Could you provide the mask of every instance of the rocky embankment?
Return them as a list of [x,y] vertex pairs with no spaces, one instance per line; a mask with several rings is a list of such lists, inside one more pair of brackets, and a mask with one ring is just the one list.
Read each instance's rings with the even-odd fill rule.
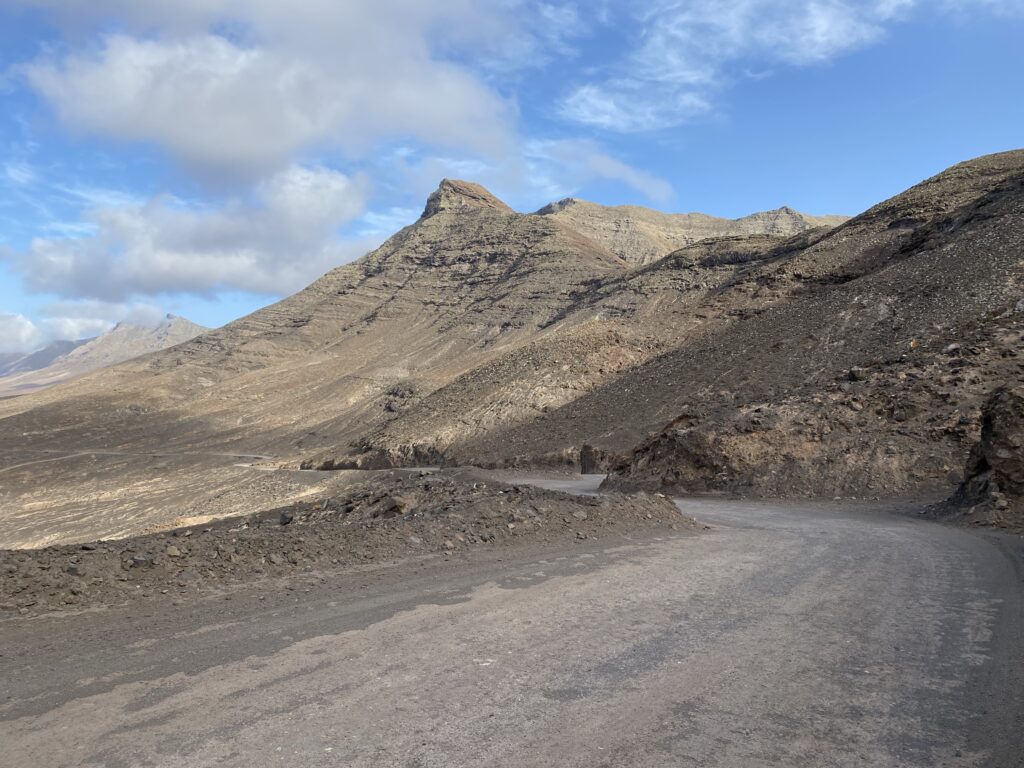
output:
[[426,555],[454,553],[482,547],[540,546],[662,530],[696,530],[703,527],[681,514],[671,501],[659,496],[576,496],[529,486],[506,484],[462,471],[414,474],[384,474],[345,489],[334,497],[299,503],[257,515],[224,519],[213,524],[130,538],[39,549],[0,551],[0,616],[33,614],[114,604],[136,599],[175,600],[243,585],[297,577],[312,577],[332,571]]
[[605,489],[689,492],[720,492],[770,497],[799,497],[895,495],[944,495],[975,470],[964,471],[963,459],[975,446],[992,420],[984,405],[989,394],[1024,376],[1024,360],[1018,355],[1024,341],[1024,306],[990,314],[970,328],[876,358],[867,365],[852,368],[821,389],[792,395],[773,402],[756,402],[729,410],[694,407],[636,449],[629,458],[613,468]]
[[980,438],[971,453],[965,469],[964,481],[950,500],[934,510],[937,516],[958,518],[970,523],[991,525],[1024,531],[1024,387],[1018,386],[997,389],[984,405]]

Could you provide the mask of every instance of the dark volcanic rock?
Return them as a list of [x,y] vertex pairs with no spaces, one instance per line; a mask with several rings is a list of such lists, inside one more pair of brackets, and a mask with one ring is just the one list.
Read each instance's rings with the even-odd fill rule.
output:
[[958,511],[966,514],[976,521],[989,521],[1002,526],[1018,528],[1024,527],[1024,386],[998,388],[985,404],[982,414],[981,438],[971,452],[965,471],[965,479],[947,506],[947,511]]

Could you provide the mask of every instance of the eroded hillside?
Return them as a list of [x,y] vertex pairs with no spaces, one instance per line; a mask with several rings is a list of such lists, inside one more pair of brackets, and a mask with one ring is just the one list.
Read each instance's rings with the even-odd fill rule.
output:
[[[584,445],[592,467],[614,469],[614,484],[789,495],[850,495],[939,492],[953,487],[978,436],[981,404],[993,386],[1020,378],[1024,152],[1009,152],[963,163],[836,227],[793,212],[747,217],[742,233],[697,240],[646,264],[593,221],[618,222],[630,209],[607,209],[584,227],[559,214],[579,205],[556,206],[536,214],[517,214],[478,185],[446,180],[429,199],[421,219],[363,258],[330,272],[300,293],[190,342],[33,395],[0,402],[0,436],[9,452],[96,450],[194,455],[264,455],[278,465],[332,468],[444,464],[514,465],[575,464]],[[0,478],[5,509],[22,516],[50,504],[66,515],[88,514],[59,477],[33,478],[20,471]],[[125,502],[115,477],[100,482],[111,509]],[[633,226],[661,217],[632,215]],[[199,468],[190,487],[203,487]]]

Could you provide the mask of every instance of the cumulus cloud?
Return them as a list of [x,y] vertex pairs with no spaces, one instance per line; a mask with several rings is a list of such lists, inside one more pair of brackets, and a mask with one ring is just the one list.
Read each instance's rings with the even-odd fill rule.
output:
[[37,349],[44,343],[45,335],[32,321],[20,314],[0,313],[0,354],[17,354],[28,353]]
[[5,254],[10,266],[30,291],[120,303],[134,296],[179,293],[210,296],[227,289],[274,295],[298,290],[329,269],[360,254],[378,241],[372,239],[338,240],[338,228],[361,215],[368,191],[365,179],[350,177],[327,168],[292,166],[259,184],[251,200],[233,199],[218,207],[195,206],[168,195],[140,204],[93,208],[85,215],[94,232],[85,236],[58,238],[35,238],[27,250]]
[[32,320],[20,314],[0,312],[0,354],[29,354],[56,340],[79,340],[95,337],[109,330],[119,321],[146,327],[154,327],[165,318],[165,313],[156,305],[144,303],[112,303],[95,300],[59,301],[44,306],[39,310],[37,320]]
[[132,3],[102,0],[88,3],[43,2],[66,16],[103,20],[116,17],[128,31],[107,35],[89,49],[48,54],[22,68],[28,81],[70,129],[111,138],[157,144],[200,173],[256,178],[284,165],[302,149],[335,147],[356,158],[388,138],[400,137],[492,155],[506,152],[514,140],[514,107],[457,57],[488,48],[492,62],[503,59],[493,41],[516,37],[501,34],[503,4],[470,2],[422,3],[417,0],[383,0],[373,3],[342,3],[312,0],[298,5],[278,0]]
[[145,327],[153,327],[160,323],[166,316],[162,309],[154,304],[144,303],[113,303],[96,300],[55,301],[43,307],[40,312],[42,318],[39,322],[41,329],[52,339],[76,340],[96,336],[110,329],[119,321]]
[[1006,0],[745,0],[660,0],[646,5],[636,19],[642,29],[639,44],[604,77],[576,85],[562,101],[560,112],[568,120],[622,133],[671,127],[713,110],[715,96],[745,69],[784,66],[806,66],[824,62],[874,43],[886,34],[887,25],[903,17],[919,5],[997,7],[1013,4]]

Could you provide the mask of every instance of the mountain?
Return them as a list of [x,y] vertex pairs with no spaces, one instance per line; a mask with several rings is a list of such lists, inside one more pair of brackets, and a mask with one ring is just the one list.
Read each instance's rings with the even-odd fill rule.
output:
[[208,329],[176,316],[169,315],[154,328],[122,323],[96,338],[76,341],[57,341],[34,353],[11,360],[6,364],[0,359],[0,396],[10,396],[44,388],[96,370],[110,366],[138,356],[170,347],[192,338]]
[[89,341],[89,339],[75,340],[58,340],[53,342],[41,349],[29,354],[11,354],[0,356],[0,378],[22,373],[39,370],[52,364],[59,358]]
[[606,247],[629,263],[634,265],[651,263],[680,248],[708,238],[761,234],[786,236],[824,226],[833,228],[847,219],[843,216],[810,216],[785,207],[736,219],[719,218],[700,213],[668,214],[635,206],[603,206],[573,198],[567,198],[540,209],[538,213],[555,219]]
[[[676,377],[682,383],[670,391],[654,385],[651,397],[625,421],[642,426],[663,419],[668,425],[640,444],[615,470],[610,484],[778,495],[856,495],[946,493],[962,475],[965,459],[980,433],[982,407],[990,391],[1022,379],[1021,343],[1024,326],[1024,216],[1024,152],[985,157],[955,167],[874,208],[816,241],[782,258],[773,255],[738,274],[729,292],[746,291],[752,301],[714,333],[698,336],[619,381],[616,388],[574,405],[559,417],[571,422],[575,411],[608,407],[616,393]],[[624,441],[598,440],[617,449]]]
[[[296,478],[254,483],[250,471],[233,466],[241,454],[265,455],[290,467],[361,468],[431,463],[526,466],[575,464],[583,454],[591,468],[612,469],[609,484],[793,496],[947,493],[956,485],[980,432],[981,405],[997,384],[1020,377],[1024,152],[996,154],[960,164],[835,227],[784,210],[741,219],[755,230],[657,246],[671,251],[646,264],[640,249],[592,223],[625,220],[623,211],[573,202],[519,215],[478,185],[446,179],[430,197],[419,220],[358,261],[337,268],[294,296],[173,348],[92,373],[51,389],[0,402],[0,443],[12,462],[32,451],[84,451],[61,464],[67,476],[40,477],[36,463],[0,475],[9,541],[38,541],[65,534],[70,519],[96,537],[189,516],[209,516],[307,493]],[[595,210],[584,225],[563,214],[576,208]],[[650,218],[630,212],[629,220],[675,221],[652,211]]]

